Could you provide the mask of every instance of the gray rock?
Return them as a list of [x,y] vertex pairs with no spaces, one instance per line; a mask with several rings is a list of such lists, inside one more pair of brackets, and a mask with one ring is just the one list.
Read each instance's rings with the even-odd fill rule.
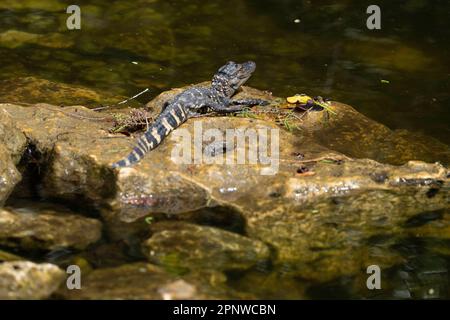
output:
[[88,274],[83,280],[82,286],[81,290],[68,290],[62,287],[57,296],[66,299],[108,299],[151,300],[155,299],[159,300],[186,299],[192,300],[203,299],[225,299],[250,298],[251,296],[237,294],[224,285],[225,278],[223,274],[215,272],[196,273],[185,275],[181,277],[170,273],[159,267],[150,264],[142,263],[135,263],[113,268],[97,269]]
[[59,286],[65,278],[65,273],[56,266],[48,263],[38,264],[27,261],[16,261],[14,262],[6,262],[0,263],[0,299],[16,300],[17,299],[43,299],[48,298],[51,294],[57,290]]
[[18,129],[10,114],[4,109],[0,108],[0,143],[6,150],[16,165],[18,163],[26,147],[27,143],[25,135],[22,131]]
[[47,206],[32,203],[32,205],[12,208],[11,207],[0,209],[0,244],[11,247],[18,247],[24,249],[39,249],[52,250],[69,247],[69,248],[82,249],[99,240],[101,236],[102,224],[97,220],[76,215],[66,209],[56,206]]
[[21,175],[15,166],[19,161],[26,146],[26,139],[24,134],[16,126],[9,113],[3,109],[0,108],[0,207],[2,206],[13,190],[16,185],[21,179]]
[[17,183],[21,180],[21,176],[9,154],[9,153],[4,146],[0,145],[0,207],[4,205],[5,202],[9,196],[12,192]]
[[180,222],[160,222],[151,226],[152,236],[144,242],[143,247],[144,253],[148,258],[150,262],[170,268],[174,268],[181,269],[186,268],[194,270],[203,269],[226,270],[244,270],[253,266],[258,263],[262,263],[266,261],[270,258],[270,252],[267,246],[260,241],[248,238],[234,233],[211,227],[191,224]]

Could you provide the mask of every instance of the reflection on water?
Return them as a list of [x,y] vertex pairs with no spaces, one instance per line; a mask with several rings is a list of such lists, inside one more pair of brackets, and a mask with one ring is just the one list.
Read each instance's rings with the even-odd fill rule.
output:
[[[423,132],[450,144],[449,120],[449,57],[448,1],[411,0],[395,6],[389,1],[377,1],[382,9],[382,30],[370,31],[365,28],[367,4],[361,1],[318,1],[280,0],[220,0],[210,1],[194,0],[86,1],[77,1],[82,11],[82,30],[69,32],[65,27],[65,5],[55,0],[24,1],[2,0],[0,4],[0,79],[29,76],[84,86],[119,95],[131,96],[149,87],[149,93],[138,98],[143,102],[167,89],[209,79],[214,71],[227,60],[256,60],[258,68],[249,85],[283,96],[304,92],[313,95],[322,95],[354,105],[359,111],[392,128]],[[401,240],[391,248],[404,258],[404,263],[386,273],[389,294],[382,298],[422,298],[449,297],[448,274],[448,242],[415,238]],[[351,287],[348,278],[332,283],[313,287],[308,291],[309,297],[380,297],[368,294],[363,281],[360,288]],[[294,282],[261,271],[244,275],[234,275],[237,287],[263,280],[270,286],[272,282],[296,287]],[[284,289],[267,292],[267,298],[277,298]],[[59,252],[49,256],[50,260],[57,260],[69,253]]]

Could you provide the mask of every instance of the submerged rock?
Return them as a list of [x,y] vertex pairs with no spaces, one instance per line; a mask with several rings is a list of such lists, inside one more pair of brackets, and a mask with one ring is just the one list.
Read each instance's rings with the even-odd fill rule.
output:
[[56,266],[48,263],[38,264],[27,261],[16,261],[14,262],[6,262],[0,263],[0,299],[16,300],[19,299],[43,299],[48,298],[51,294],[57,290],[59,286],[65,278],[65,273]]
[[46,47],[58,49],[71,47],[74,43],[72,41],[67,39],[64,35],[59,33],[43,34],[38,34],[26,32],[18,30],[8,30],[0,34],[0,47],[5,47],[10,49],[14,49],[23,45],[29,45],[31,44]]
[[180,222],[160,222],[151,226],[152,236],[144,242],[143,247],[144,253],[148,258],[150,262],[169,268],[183,269],[185,268],[194,270],[203,269],[226,270],[238,270],[247,269],[259,263],[262,263],[268,260],[270,256],[270,252],[267,246],[260,241],[251,239],[234,233],[211,227],[191,224]]
[[113,96],[109,94],[96,91],[85,87],[54,82],[44,79],[33,77],[23,77],[19,78],[6,79],[0,81],[0,102],[17,103],[38,103],[43,101],[57,105],[93,105],[97,106],[101,104],[114,104],[121,101],[125,98],[121,96]]
[[250,296],[238,295],[224,285],[224,275],[220,273],[214,272],[198,273],[186,275],[182,277],[168,273],[163,269],[150,264],[142,263],[133,263],[114,268],[97,269],[87,275],[83,280],[83,284],[81,290],[68,290],[64,288],[58,292],[58,296],[67,299],[112,299],[147,300],[154,299],[163,300],[186,299],[190,300],[207,299],[215,299],[250,298]]
[[48,11],[59,12],[63,11],[66,7],[61,3],[56,0],[37,1],[33,0],[26,0],[19,2],[12,0],[5,0],[1,2],[0,7],[1,9],[12,10],[24,10],[28,9],[38,11]]
[[53,250],[68,247],[78,249],[84,249],[89,245],[96,242],[100,239],[102,226],[101,222],[97,220],[76,215],[66,209],[55,206],[46,206],[33,203],[32,205],[12,208],[10,207],[0,209],[0,244],[11,247],[18,247],[24,249],[38,249]]
[[271,300],[273,299],[278,300],[297,300],[306,299],[311,298],[306,295],[306,289],[309,284],[304,279],[300,279],[278,272],[267,272],[267,270],[262,270],[263,272],[256,270],[251,270],[238,277],[230,278],[227,284],[235,290],[242,292],[256,293],[258,299]]
[[349,196],[335,197],[314,203],[301,208],[293,208],[284,212],[280,209],[262,214],[255,213],[248,217],[248,231],[250,236],[260,238],[277,249],[277,259],[274,264],[286,273],[300,276],[306,279],[318,281],[328,281],[339,276],[357,274],[374,263],[384,269],[402,261],[402,257],[397,253],[392,251],[390,247],[393,243],[386,240],[409,235],[410,230],[404,228],[404,224],[409,218],[419,214],[426,208],[440,208],[448,206],[448,194],[442,194],[441,197],[429,200],[424,191],[411,190],[404,190],[405,194],[388,190],[368,191]]

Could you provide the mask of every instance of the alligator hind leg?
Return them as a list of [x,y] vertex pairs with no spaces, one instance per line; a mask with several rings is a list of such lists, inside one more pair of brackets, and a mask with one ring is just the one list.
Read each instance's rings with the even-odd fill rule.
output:
[[269,104],[269,102],[265,100],[259,99],[240,99],[236,100],[231,100],[231,104],[236,105],[245,105],[250,106],[259,105],[264,106]]

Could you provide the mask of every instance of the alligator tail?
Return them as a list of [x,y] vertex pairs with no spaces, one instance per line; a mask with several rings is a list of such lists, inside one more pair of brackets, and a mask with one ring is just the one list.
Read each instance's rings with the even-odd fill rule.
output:
[[126,167],[134,165],[142,159],[145,155],[145,154],[154,149],[175,129],[187,120],[186,114],[180,105],[166,108],[144,134],[137,140],[137,144],[133,149],[128,156],[112,164],[112,168]]

